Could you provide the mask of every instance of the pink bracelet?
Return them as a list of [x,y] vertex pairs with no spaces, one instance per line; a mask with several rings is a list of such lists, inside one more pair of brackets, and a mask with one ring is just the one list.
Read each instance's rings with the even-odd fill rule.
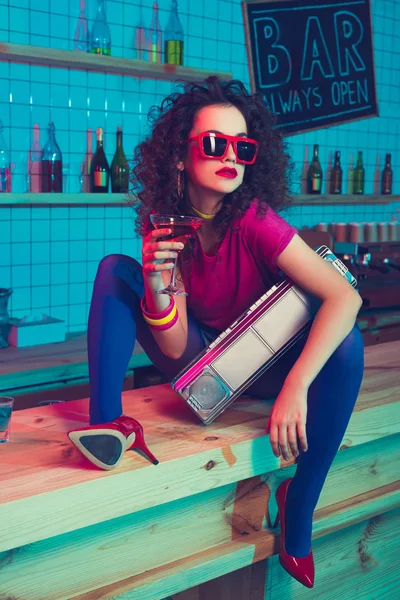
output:
[[176,313],[173,319],[167,323],[162,325],[150,325],[151,328],[158,331],[164,331],[172,327],[177,322],[178,318],[178,313],[176,310]]
[[170,328],[177,322],[178,318],[178,313],[174,299],[170,298],[171,300],[170,305],[163,311],[159,313],[148,313],[145,302],[145,297],[143,297],[141,301],[141,307],[143,314],[144,319],[152,329],[160,331],[166,330]]
[[153,320],[157,320],[162,319],[168,316],[172,311],[175,303],[173,298],[171,296],[170,299],[170,303],[168,307],[163,311],[158,313],[152,313],[148,312],[146,304],[146,300],[145,296],[143,296],[140,303],[141,309],[145,317],[146,317]]

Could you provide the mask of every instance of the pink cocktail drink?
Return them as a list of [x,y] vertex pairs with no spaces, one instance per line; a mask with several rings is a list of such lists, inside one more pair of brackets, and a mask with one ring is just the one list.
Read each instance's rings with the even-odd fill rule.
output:
[[[171,233],[165,236],[160,237],[158,241],[167,241],[180,242],[184,244],[191,238],[203,223],[203,219],[194,216],[174,215],[151,214],[150,219],[155,229],[170,229]],[[179,289],[176,283],[176,269],[177,259],[174,259],[174,267],[171,273],[171,279],[169,285],[165,288],[157,292],[161,294],[188,295]]]

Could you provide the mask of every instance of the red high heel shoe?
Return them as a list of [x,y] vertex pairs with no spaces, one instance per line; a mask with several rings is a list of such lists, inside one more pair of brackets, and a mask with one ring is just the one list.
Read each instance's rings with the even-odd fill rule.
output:
[[143,427],[138,421],[128,416],[122,415],[109,423],[83,427],[68,432],[68,436],[71,441],[84,456],[95,465],[105,470],[110,470],[117,467],[126,449],[132,450],[136,449],[141,451],[157,466],[158,461],[148,448],[144,440]]
[[281,538],[279,556],[280,565],[295,579],[308,588],[313,588],[315,572],[312,550],[306,557],[294,557],[288,554],[285,549],[285,516],[286,498],[287,492],[291,479],[289,478],[280,484],[276,492],[276,500],[278,507],[278,514],[274,525],[276,528],[281,520]]

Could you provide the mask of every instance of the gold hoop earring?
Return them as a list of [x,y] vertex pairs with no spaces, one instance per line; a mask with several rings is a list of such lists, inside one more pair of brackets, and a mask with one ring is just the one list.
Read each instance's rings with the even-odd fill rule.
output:
[[184,175],[183,170],[179,170],[177,180],[177,192],[179,200],[182,200],[184,193]]

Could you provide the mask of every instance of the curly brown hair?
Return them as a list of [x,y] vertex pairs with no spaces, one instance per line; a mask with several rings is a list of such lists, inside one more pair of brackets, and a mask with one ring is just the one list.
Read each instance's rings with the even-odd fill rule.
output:
[[269,206],[278,212],[290,204],[289,189],[289,175],[292,169],[285,143],[280,134],[274,127],[275,119],[273,114],[268,110],[259,94],[249,94],[242,82],[238,80],[223,81],[216,76],[211,76],[202,82],[182,83],[184,89],[171,94],[162,101],[161,106],[154,106],[150,109],[148,118],[152,128],[151,136],[138,145],[135,150],[132,182],[134,197],[133,204],[137,207],[136,234],[143,235],[150,230],[149,215],[153,212],[172,214],[185,214],[189,212],[186,195],[180,199],[177,189],[177,180],[178,174],[177,163],[183,159],[187,150],[187,139],[192,128],[195,116],[202,108],[212,105],[235,106],[243,115],[247,124],[249,137],[259,141],[259,152],[255,164],[246,166],[243,182],[237,190],[225,196],[222,208],[213,220],[213,226],[221,239],[230,226],[247,211],[254,197],[259,199],[259,211],[264,214]]

